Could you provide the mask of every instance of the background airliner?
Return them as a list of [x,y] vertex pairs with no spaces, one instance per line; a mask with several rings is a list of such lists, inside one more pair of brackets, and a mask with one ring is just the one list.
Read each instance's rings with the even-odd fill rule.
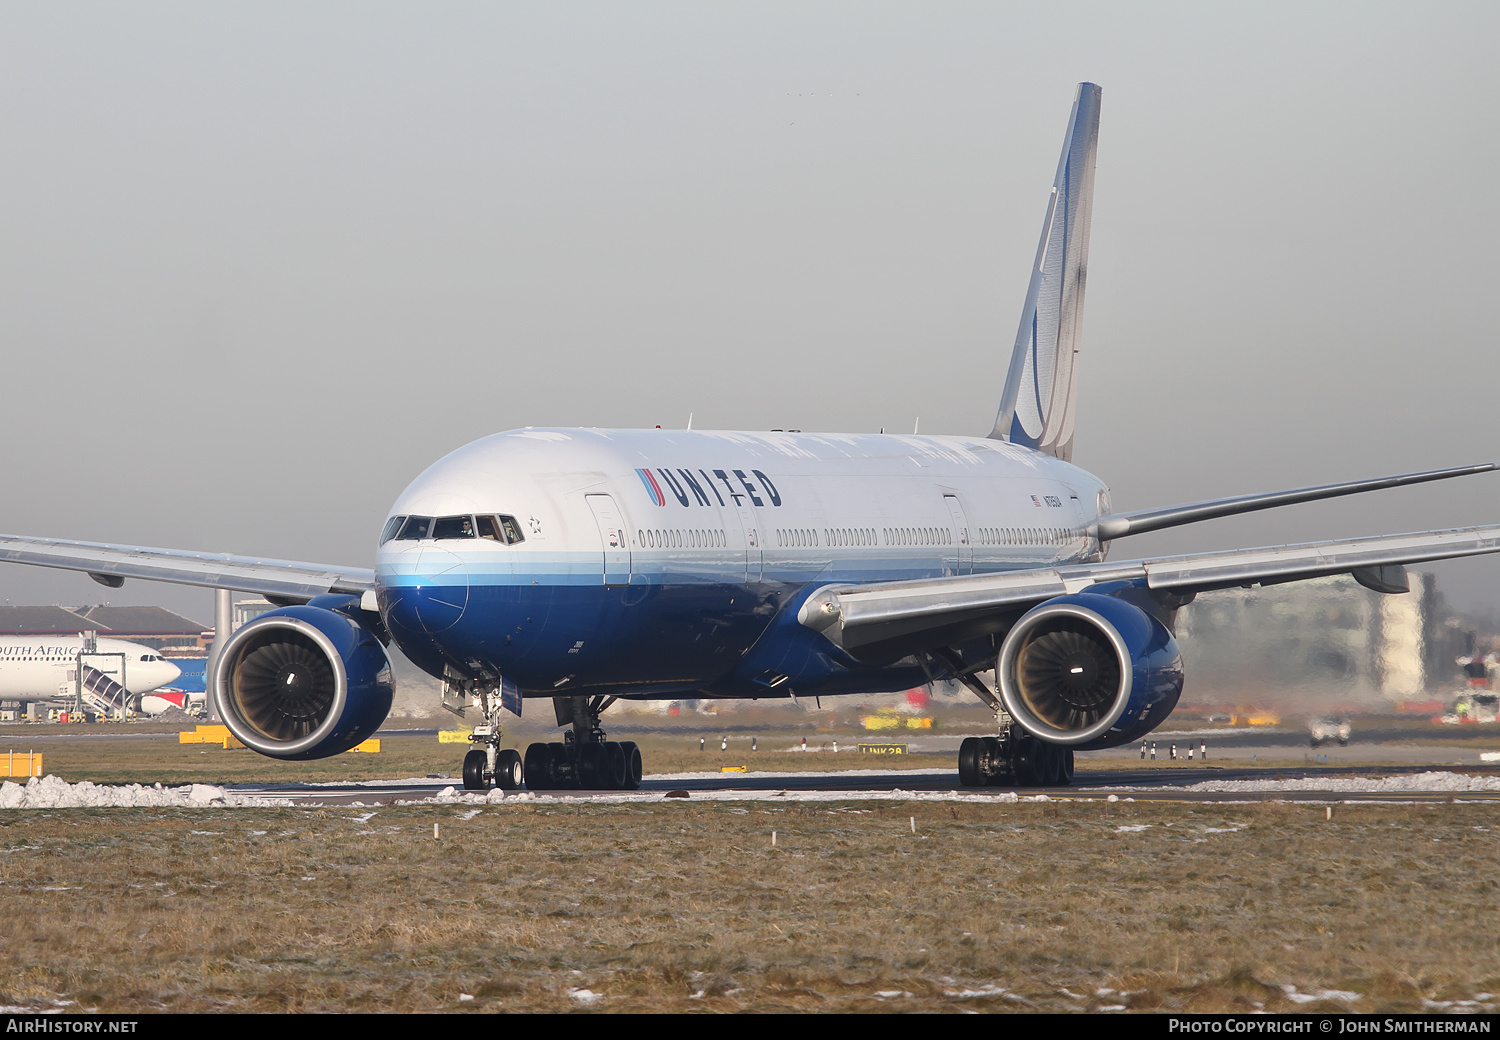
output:
[[[958,766],[963,783],[1068,783],[1074,750],[1130,743],[1160,723],[1175,705],[1185,678],[1172,630],[1176,610],[1201,591],[1347,573],[1381,593],[1405,592],[1403,564],[1500,551],[1500,528],[1493,527],[1107,562],[1110,543],[1123,537],[1243,512],[1492,470],[1487,464],[1115,514],[1106,484],[1070,463],[1100,89],[1083,83],[1072,109],[996,421],[985,437],[526,428],[478,440],[434,463],[393,504],[370,569],[18,536],[0,537],[0,560],[86,571],[109,584],[136,577],[259,593],[284,606],[245,625],[217,649],[210,685],[227,725],[247,745],[275,758],[314,758],[342,752],[375,731],[392,705],[388,642],[444,682],[445,703],[481,713],[464,766],[465,786],[635,788],[643,770],[634,744],[607,740],[600,717],[616,698],[823,696],[898,690],[935,678],[958,678],[995,711],[996,735],[965,740]],[[502,711],[550,698],[565,738],[519,751],[501,746]]]
[[124,707],[136,708],[140,696],[174,681],[182,672],[152,647],[117,639],[97,638],[79,660],[87,640],[81,636],[4,637],[0,642],[0,700],[71,707],[77,698],[80,664],[86,705],[91,710],[109,711]]

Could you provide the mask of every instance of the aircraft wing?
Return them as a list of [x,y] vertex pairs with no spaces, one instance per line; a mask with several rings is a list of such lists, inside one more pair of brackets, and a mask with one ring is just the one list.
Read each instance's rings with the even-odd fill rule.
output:
[[1327,499],[1365,492],[1494,471],[1500,468],[1495,462],[1267,493],[1244,495],[1183,505],[1102,516],[1095,522],[1094,531],[1101,540],[1112,540],[1130,535],[1150,532],[1186,524],[1286,505]]
[[232,590],[300,601],[331,592],[362,595],[375,592],[373,569],[335,567],[320,564],[178,550],[51,539],[0,534],[0,561],[87,572],[103,584],[116,588],[128,577]]
[[1153,591],[1181,595],[1239,586],[1268,585],[1350,572],[1365,586],[1387,593],[1405,590],[1404,564],[1500,552],[1500,527],[1482,527],[1122,561],[1111,561],[977,575],[856,585],[830,585],[815,592],[802,606],[797,619],[854,655],[884,647],[940,646],[989,619],[1018,614],[1052,597],[1079,592],[1094,584],[1121,580],[1140,582]]

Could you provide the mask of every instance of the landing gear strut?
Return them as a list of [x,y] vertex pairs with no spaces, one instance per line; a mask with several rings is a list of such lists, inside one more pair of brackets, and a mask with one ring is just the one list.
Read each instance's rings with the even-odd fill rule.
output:
[[523,782],[523,764],[519,751],[500,748],[503,735],[500,713],[502,709],[499,691],[474,682],[450,677],[443,685],[443,707],[462,717],[471,700],[477,702],[485,720],[474,728],[468,740],[476,746],[465,755],[462,771],[464,789],[469,790],[488,790],[494,785],[506,790],[520,789]]
[[528,787],[534,790],[561,789],[633,790],[639,789],[643,771],[640,751],[635,742],[610,742],[600,724],[600,716],[616,697],[554,697],[558,725],[571,725],[562,742],[530,744],[525,755],[524,770]]

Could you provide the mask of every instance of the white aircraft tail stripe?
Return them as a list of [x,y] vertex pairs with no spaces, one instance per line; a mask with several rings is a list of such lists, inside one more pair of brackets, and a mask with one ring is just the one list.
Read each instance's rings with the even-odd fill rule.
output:
[[1070,462],[1073,438],[1076,364],[1084,299],[1101,92],[1096,84],[1082,83],[1073,107],[1055,180],[1049,201],[1000,407],[990,438],[1013,441]]

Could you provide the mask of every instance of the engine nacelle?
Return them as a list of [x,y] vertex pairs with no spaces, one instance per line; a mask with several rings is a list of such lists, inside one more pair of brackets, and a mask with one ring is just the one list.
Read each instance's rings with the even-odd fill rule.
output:
[[1112,747],[1131,742],[1158,726],[1175,706],[1184,684],[1181,657],[1174,639],[1162,622],[1133,604],[1111,595],[1087,592],[1050,599],[1024,615],[1010,631],[1002,645],[997,666],[1000,695],[1007,711],[1023,729],[1044,741],[1081,750]]
[[229,730],[248,747],[273,758],[300,760],[328,757],[348,750],[368,738],[386,718],[392,706],[394,687],[390,662],[381,643],[372,632],[344,613],[311,604],[281,608],[262,614],[236,631],[219,651],[214,673],[220,711]]

